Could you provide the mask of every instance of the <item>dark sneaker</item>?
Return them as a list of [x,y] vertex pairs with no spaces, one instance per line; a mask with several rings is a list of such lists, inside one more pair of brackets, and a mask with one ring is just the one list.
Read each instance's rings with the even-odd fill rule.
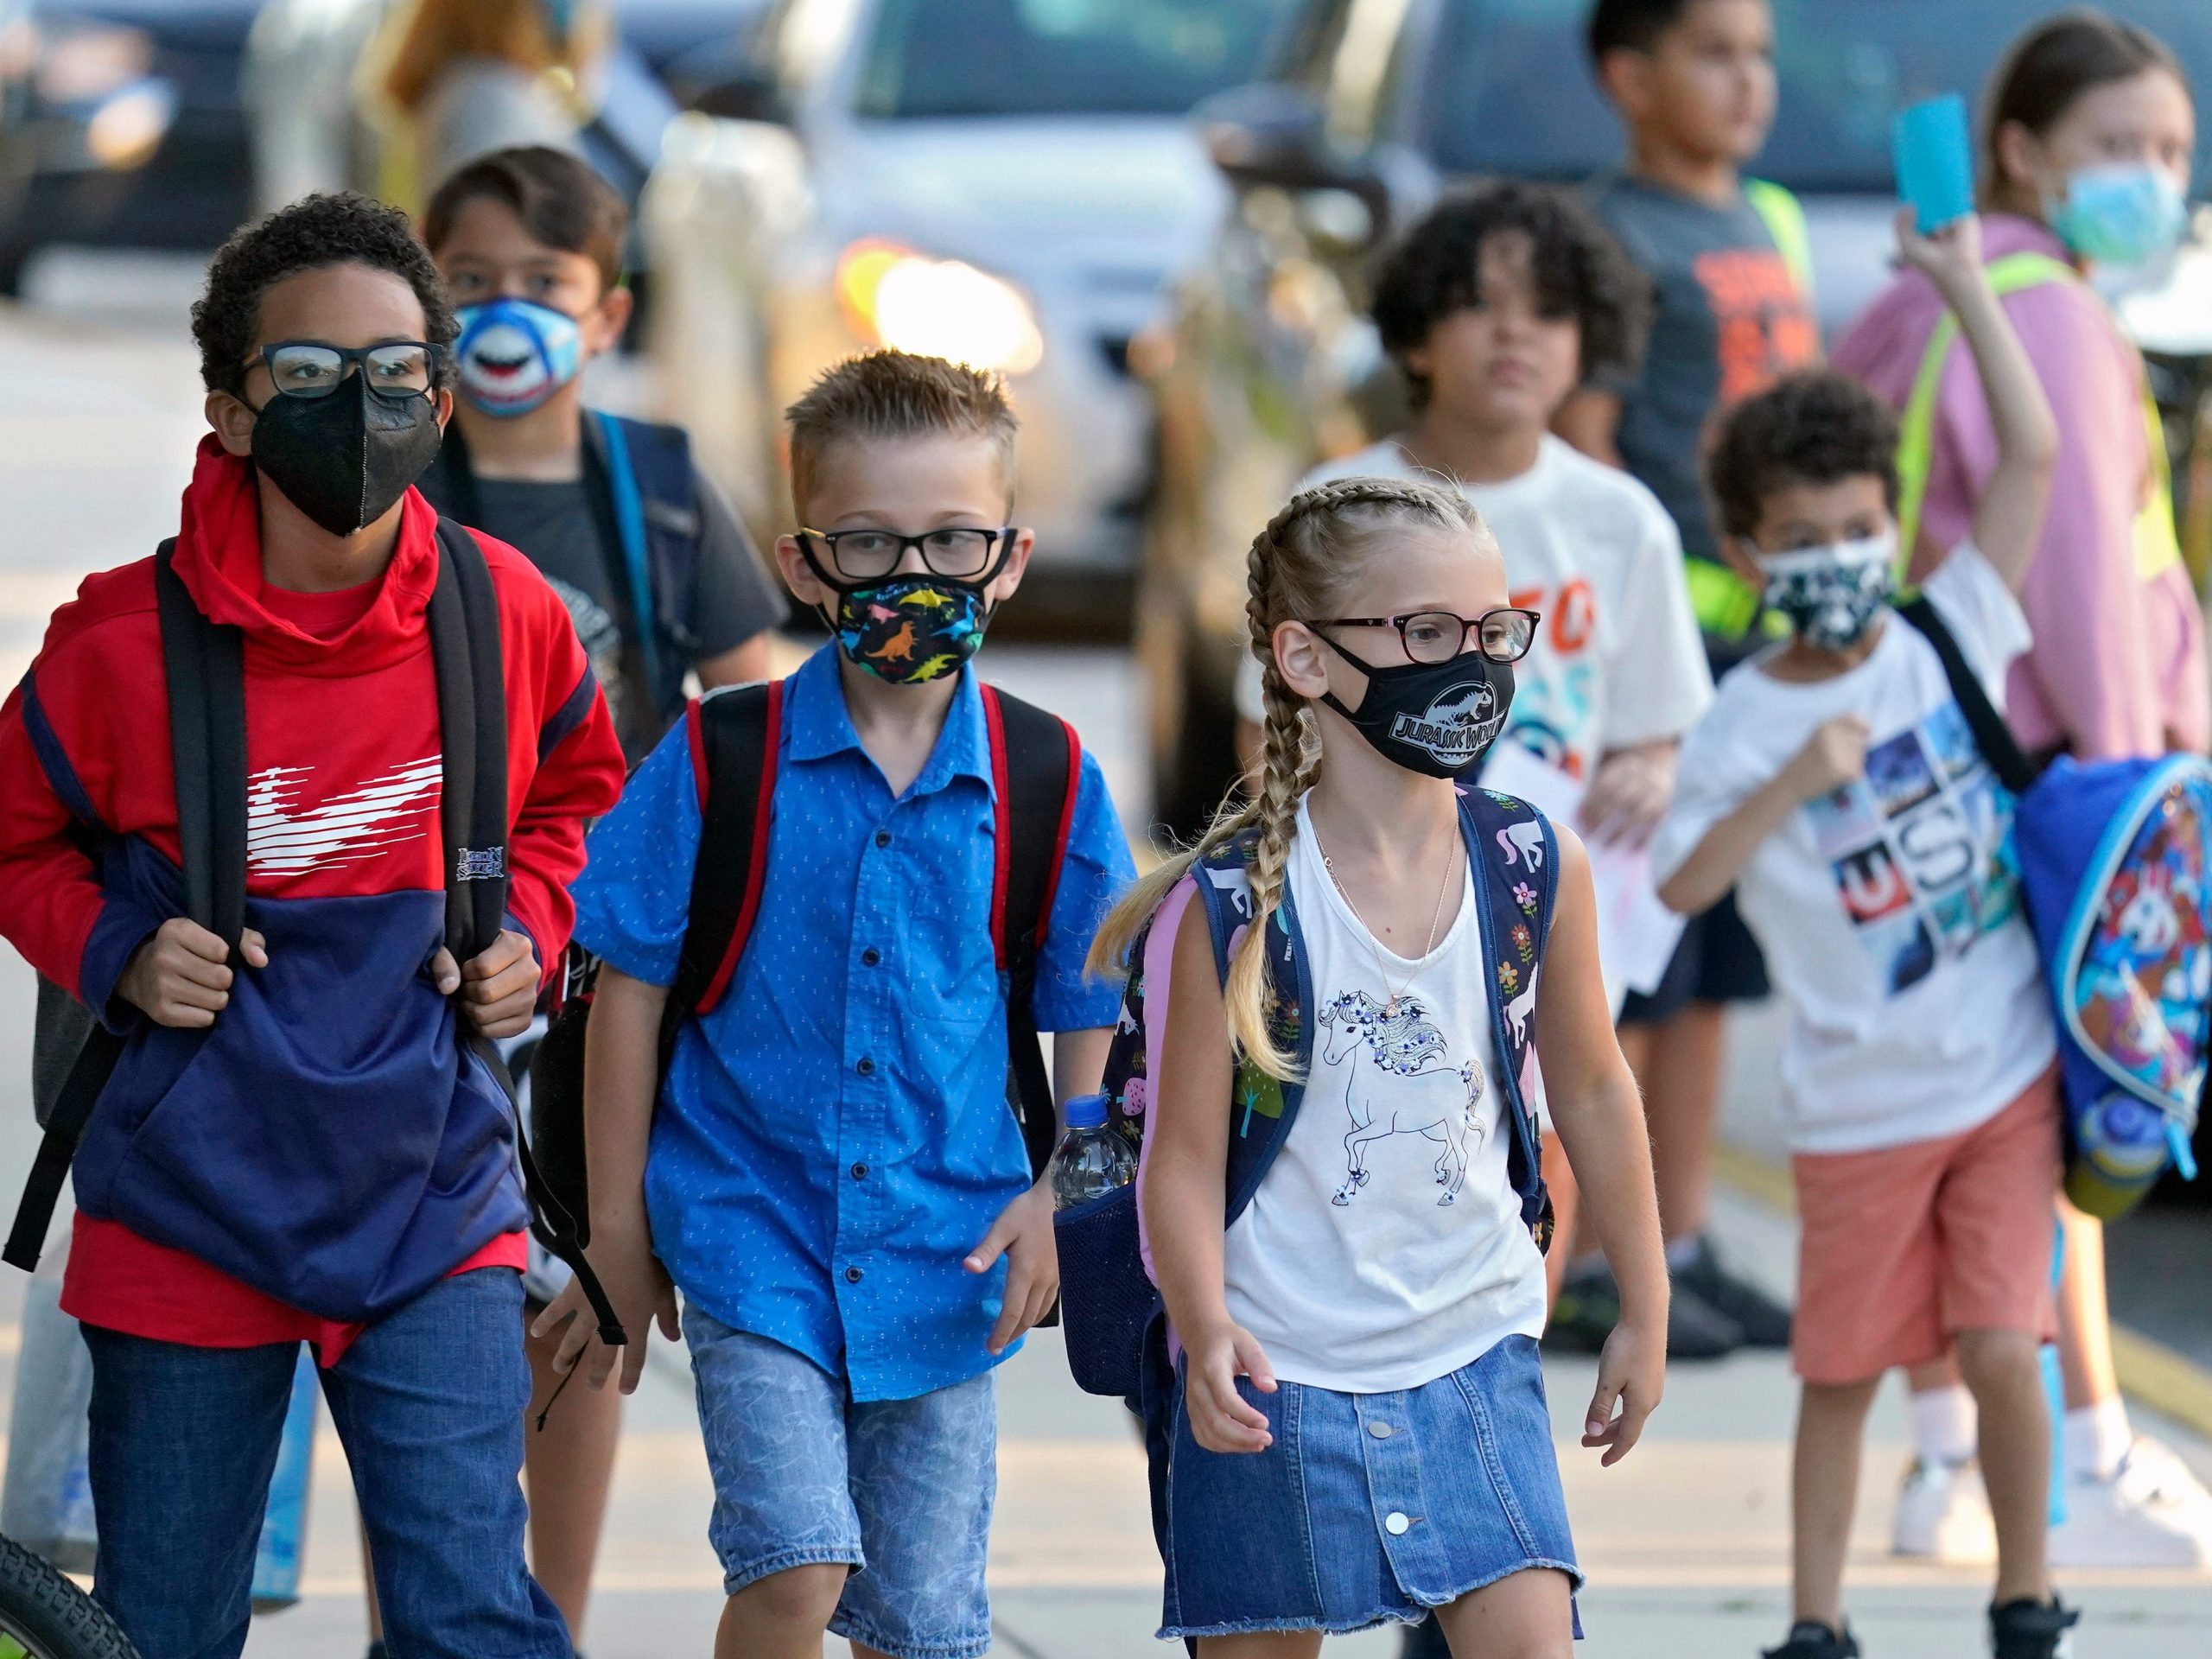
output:
[[1763,1659],[1859,1659],[1861,1649],[1847,1623],[1840,1633],[1822,1623],[1813,1620],[1801,1620],[1794,1624],[1784,1643],[1777,1649],[1764,1650]]
[[1687,1290],[1709,1308],[1735,1323],[1741,1332],[1744,1344],[1756,1348],[1786,1349],[1790,1343],[1792,1319],[1790,1310],[1745,1280],[1729,1273],[1723,1266],[1708,1236],[1699,1238],[1696,1255],[1689,1264],[1671,1274],[1677,1298]]
[[2071,1651],[2070,1630],[2080,1621],[2080,1611],[2065,1607],[2055,1594],[2047,1604],[2024,1599],[1990,1607],[1989,1615],[1993,1659],[2065,1659]]
[[[1620,1315],[1618,1288],[1609,1272],[1600,1271],[1573,1278],[1564,1284],[1546,1332],[1545,1344],[1557,1350],[1595,1354],[1600,1351]],[[1676,1361],[1719,1358],[1743,1345],[1743,1333],[1733,1321],[1708,1305],[1697,1294],[1676,1286],[1670,1302],[1667,1357]]]

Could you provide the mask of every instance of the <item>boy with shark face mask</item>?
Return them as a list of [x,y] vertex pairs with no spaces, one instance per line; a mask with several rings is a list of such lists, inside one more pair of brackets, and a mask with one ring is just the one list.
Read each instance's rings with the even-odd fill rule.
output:
[[[1873,393],[1837,372],[1796,376],[1738,406],[1719,431],[1707,469],[1731,562],[1795,631],[1720,683],[1713,712],[1685,743],[1676,804],[1654,848],[1663,901],[1692,913],[1731,884],[1793,1017],[1780,1068],[1802,1228],[1793,1360],[1803,1389],[1793,1478],[1796,1574],[1792,1629],[1770,1659],[1854,1659],[1860,1650],[1842,1616],[1842,1575],[1866,1411],[1885,1371],[1955,1357],[1980,1414],[1980,1462],[1997,1536],[1998,1573],[1989,1617],[1997,1659],[2055,1659],[2075,1617],[2052,1593],[2044,1552],[2051,1431],[2041,1395],[2037,1346],[2056,1332],[2050,1287],[2059,1138],[2054,1035],[2011,849],[2011,801],[1980,755],[1933,644],[1889,605],[1898,550],[1896,418]],[[2059,442],[2049,400],[1983,270],[1980,221],[1970,215],[1924,238],[1908,208],[1897,220],[1903,259],[1931,279],[1960,322],[1986,391],[1999,454],[1972,527],[1925,579],[1923,594],[1999,707],[2008,668],[2031,639],[2017,594],[2041,527]]]
[[[615,418],[583,406],[580,375],[588,360],[615,347],[632,314],[631,293],[619,281],[626,212],[618,194],[582,161],[562,150],[533,146],[496,152],[462,168],[430,200],[421,229],[456,302],[454,413],[443,448],[420,483],[434,505],[520,549],[562,597],[599,677],[629,761],[640,760],[682,709],[687,670],[707,688],[762,678],[769,671],[767,640],[785,609],[725,499],[696,470],[682,429]],[[574,1391],[527,1441],[533,1554],[542,1580],[574,1630],[582,1631],[620,1421],[619,1396]],[[541,1250],[533,1252],[525,1287],[532,1315],[563,1287],[567,1270]],[[549,1344],[531,1343],[535,1411],[552,1393]]]
[[620,281],[627,213],[618,194],[577,156],[547,147],[501,150],[463,167],[433,196],[422,221],[423,237],[453,292],[461,333],[455,344],[456,413],[444,449],[421,484],[434,505],[525,551],[565,600],[607,692],[629,759],[640,760],[682,709],[687,670],[708,688],[763,678],[769,671],[766,635],[785,620],[785,606],[725,498],[696,468],[682,429],[610,416],[583,406],[581,372],[589,359],[615,348],[632,315],[632,295]]

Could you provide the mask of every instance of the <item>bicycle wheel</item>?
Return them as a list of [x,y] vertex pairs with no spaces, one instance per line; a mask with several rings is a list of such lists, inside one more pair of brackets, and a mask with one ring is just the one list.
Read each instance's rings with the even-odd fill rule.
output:
[[12,1541],[0,1537],[0,1659],[137,1659],[137,1651],[116,1622],[63,1574]]

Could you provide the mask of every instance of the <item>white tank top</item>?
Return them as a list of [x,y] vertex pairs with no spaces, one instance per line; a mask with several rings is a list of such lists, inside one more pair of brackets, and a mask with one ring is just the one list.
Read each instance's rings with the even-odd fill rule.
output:
[[1293,1127],[1249,1205],[1225,1236],[1225,1279],[1229,1314],[1261,1342],[1280,1378],[1352,1393],[1411,1389],[1459,1370],[1510,1333],[1541,1334],[1547,1308],[1542,1259],[1522,1222],[1508,1173],[1508,1125],[1502,1116],[1477,899],[1471,873],[1465,874],[1456,919],[1430,954],[1417,963],[1375,944],[1326,872],[1302,801],[1287,875],[1302,935],[1313,991],[1312,1071]]

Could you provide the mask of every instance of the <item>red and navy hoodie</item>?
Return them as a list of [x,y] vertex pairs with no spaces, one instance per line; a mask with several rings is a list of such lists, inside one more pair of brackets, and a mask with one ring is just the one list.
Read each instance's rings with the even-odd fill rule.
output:
[[[243,629],[248,788],[246,923],[267,938],[269,966],[239,970],[227,1005],[207,1032],[159,1027],[113,993],[134,949],[183,905],[163,659],[150,557],[91,577],[52,620],[39,658],[0,712],[0,934],[128,1039],[73,1166],[79,1223],[64,1299],[81,1318],[135,1333],[220,1346],[322,1333],[391,1312],[458,1268],[517,1259],[525,1211],[514,1173],[509,1106],[479,1065],[462,1065],[454,1010],[428,975],[443,932],[441,735],[426,612],[438,567],[435,511],[410,489],[393,559],[375,582],[339,594],[291,594],[264,582],[254,469],[208,440],[184,497],[173,568],[210,620]],[[613,805],[624,779],[620,743],[564,606],[524,556],[480,535],[499,607],[509,737],[511,917],[550,974],[567,944],[586,822]]]

